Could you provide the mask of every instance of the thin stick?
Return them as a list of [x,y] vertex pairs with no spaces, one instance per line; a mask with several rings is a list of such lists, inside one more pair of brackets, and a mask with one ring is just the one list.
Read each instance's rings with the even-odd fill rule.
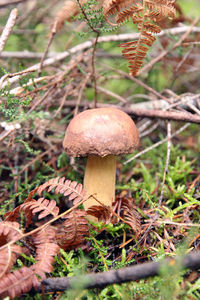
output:
[[[78,53],[76,52],[84,51],[94,45],[94,39],[93,39],[77,45],[66,51],[65,52],[57,53],[52,57],[48,58],[43,62],[43,66],[49,66],[70,56],[71,55]],[[99,43],[109,42],[114,41],[122,41],[136,39],[140,38],[138,33],[133,33],[135,34],[125,34],[115,35],[105,36],[99,37],[98,42]],[[161,31],[158,35],[158,36],[162,36],[166,34],[179,34],[184,32],[190,27],[186,26],[181,26],[183,27],[174,28],[166,30]],[[22,72],[19,75],[22,75],[24,71],[25,72],[33,72],[38,70],[40,65],[40,63],[38,63],[26,69]],[[12,84],[17,81],[20,77],[16,74],[9,77],[14,77],[9,80],[9,82],[5,82],[3,86],[3,87],[7,85],[8,84]],[[200,28],[196,27],[192,28],[192,32],[200,32]]]
[[[157,147],[167,141],[168,141],[168,137],[167,137],[162,140],[149,147],[138,153],[134,156],[132,157],[128,160],[123,163],[124,165],[134,160],[144,154]],[[171,137],[172,138],[179,134],[187,128],[190,124],[188,124],[188,123],[184,125],[172,134]]]
[[77,1],[82,13],[86,20],[88,25],[92,31],[96,34],[96,37],[93,45],[92,58],[92,75],[94,83],[94,108],[96,108],[97,104],[97,86],[95,70],[95,54],[97,46],[99,35],[100,37],[100,31],[95,28],[92,24],[88,17],[87,16],[83,7],[80,2],[80,0],[77,0]]
[[17,18],[18,12],[18,11],[16,8],[12,10],[9,17],[5,27],[3,30],[2,34],[0,38],[0,54],[1,54],[9,36],[15,24]]
[[[168,120],[167,122],[167,142],[168,140],[167,147],[167,153],[165,167],[163,177],[161,192],[158,204],[158,209],[160,209],[162,203],[164,191],[164,187],[166,178],[166,176],[168,169],[170,157],[171,141],[171,136],[172,138],[171,131],[171,124]],[[159,212],[157,212],[157,217],[159,216]]]
[[76,106],[74,112],[74,116],[76,116],[78,112],[79,107],[83,93],[86,85],[91,76],[91,73],[88,73],[88,74],[84,80],[82,84],[81,88],[79,92],[77,101]]
[[[171,221],[163,221],[155,220],[157,221],[153,221],[152,225],[159,225],[166,224],[178,226],[183,227],[181,226],[192,227],[196,227],[200,228],[200,224],[194,223],[179,223]],[[147,220],[146,222],[151,222],[151,220]]]

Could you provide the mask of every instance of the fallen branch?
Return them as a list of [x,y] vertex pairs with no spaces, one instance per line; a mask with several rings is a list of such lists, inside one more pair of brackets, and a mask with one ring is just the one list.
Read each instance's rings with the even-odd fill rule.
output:
[[200,116],[186,112],[181,112],[183,111],[177,112],[170,111],[156,110],[139,109],[135,108],[137,109],[126,108],[125,111],[130,114],[132,114],[135,116],[140,117],[157,118],[162,119],[179,121],[193,123],[200,124]]
[[45,292],[61,291],[65,291],[67,289],[79,287],[81,282],[84,286],[84,288],[102,288],[108,285],[118,283],[116,284],[120,284],[126,282],[133,281],[158,275],[160,271],[163,266],[169,266],[174,269],[175,274],[179,268],[181,262],[180,270],[188,268],[193,270],[200,268],[200,252],[195,252],[183,257],[177,257],[176,260],[172,259],[166,259],[160,262],[154,262],[146,263],[135,266],[128,267],[101,273],[92,273],[75,277],[51,278],[43,280],[39,288],[40,292],[44,288]]

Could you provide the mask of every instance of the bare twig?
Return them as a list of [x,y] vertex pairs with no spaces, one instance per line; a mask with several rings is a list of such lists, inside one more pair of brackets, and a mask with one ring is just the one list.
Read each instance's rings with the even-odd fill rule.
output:
[[33,72],[35,71],[31,69],[27,69],[19,72],[13,73],[12,74],[10,73],[5,75],[0,78],[0,89],[6,85],[7,85],[7,81],[5,85],[5,81],[6,81],[9,79],[7,78],[12,78],[12,77],[16,78],[17,76],[17,80],[21,75],[23,76],[29,73]]
[[56,33],[56,27],[55,29],[56,24],[54,24],[53,28],[52,28],[50,37],[49,37],[47,45],[45,50],[42,56],[39,67],[38,72],[39,77],[40,75],[43,67],[43,63],[46,57],[51,44]]
[[[94,44],[94,38],[93,40],[87,41],[72,48],[67,51],[60,53],[56,53],[54,56],[44,60],[43,65],[44,67],[49,66],[70,56],[80,51],[84,51],[89,48],[91,48]],[[115,35],[99,37],[98,42],[99,43],[101,43],[113,41],[124,41],[129,40],[136,39],[140,38],[138,33],[133,33],[135,34],[127,34]],[[181,27],[175,28],[161,31],[161,33],[157,35],[162,36],[166,34],[179,34],[184,32],[188,30],[189,26],[183,26]],[[29,71],[33,72],[38,70],[40,66],[40,64],[38,63],[24,70],[24,72],[29,72]],[[14,77],[9,80],[9,85],[15,82],[19,79],[19,76],[15,75],[17,76],[11,76]],[[192,32],[200,32],[200,28],[196,27],[193,27]],[[7,85],[8,84],[6,81],[3,86],[3,87]]]
[[89,72],[82,84],[81,88],[79,92],[77,101],[76,106],[74,112],[74,116],[76,116],[78,112],[79,107],[81,100],[83,92],[87,83],[91,76],[91,72],[90,74]]
[[[135,155],[128,160],[124,162],[124,165],[134,160],[144,154],[157,147],[167,141],[168,141],[168,137],[167,137],[162,140],[156,143],[140,152]],[[188,123],[184,125],[172,134],[171,137],[172,138],[179,134],[187,128],[190,124]]]
[[2,0],[0,4],[0,8],[2,8],[6,7],[10,5],[19,4],[19,3],[29,1],[27,0],[8,0],[10,1],[6,0]]
[[77,0],[79,6],[83,15],[86,20],[88,25],[92,31],[96,34],[96,38],[95,38],[93,47],[92,56],[92,75],[94,83],[94,106],[96,109],[97,101],[97,86],[95,70],[95,54],[99,37],[100,35],[100,31],[95,28],[92,24],[87,15],[85,12],[85,11],[79,0]]
[[134,109],[126,108],[125,111],[130,114],[140,117],[157,118],[164,119],[187,122],[200,124],[200,116],[196,115],[197,114],[192,114],[188,112],[181,112],[183,111],[178,112],[168,111],[156,110],[140,109],[136,108]]
[[121,96],[117,94],[106,89],[99,86],[97,86],[97,90],[98,90],[103,93],[110,96],[111,97],[112,97],[118,100],[123,103],[127,103],[127,100]]
[[9,36],[15,24],[17,18],[18,12],[16,8],[12,10],[9,17],[5,27],[1,35],[0,40],[0,54],[1,54]]
[[[170,151],[171,147],[170,149],[171,143],[171,124],[168,120],[167,122],[167,143],[168,141],[167,146],[167,153],[165,167],[164,171],[162,184],[160,197],[159,200],[158,205],[158,209],[160,209],[162,203],[164,191],[164,187],[166,178],[166,176],[168,169],[170,157]],[[159,212],[157,212],[157,217],[159,216]]]
[[[200,224],[198,223],[185,223],[179,222],[181,223],[171,221],[159,220],[153,220],[155,221],[151,224],[154,225],[159,225],[166,224],[178,226],[183,227],[196,227],[200,228]],[[151,222],[151,220],[146,220],[146,222]]]
[[115,72],[116,72],[122,75],[126,78],[129,79],[139,85],[143,87],[151,93],[158,97],[159,98],[160,98],[170,103],[171,100],[162,95],[158,92],[146,84],[142,81],[137,78],[134,77],[124,72],[125,71],[117,70],[115,69],[110,66],[105,66],[110,69],[115,70]]

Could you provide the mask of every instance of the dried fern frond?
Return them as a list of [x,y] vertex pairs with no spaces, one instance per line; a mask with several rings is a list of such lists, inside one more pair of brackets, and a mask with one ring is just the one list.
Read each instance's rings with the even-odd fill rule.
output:
[[[13,211],[8,212],[4,214],[4,221],[9,221],[13,222],[17,221],[20,216],[20,214],[22,207],[24,204],[17,206]],[[27,198],[24,203],[26,203],[33,200],[33,197],[36,193],[38,189],[38,187],[36,188],[29,193]]]
[[140,216],[136,209],[136,208],[133,203],[133,199],[131,198],[122,197],[121,208],[121,216],[125,219],[127,224],[132,228],[136,235],[137,236],[139,236],[141,232],[141,229]]
[[23,233],[20,229],[20,224],[16,222],[8,222],[2,221],[4,222],[0,222],[0,244],[3,244],[3,241],[7,240],[6,241],[8,242],[12,240],[18,239],[22,237],[23,235]]
[[[70,0],[66,1],[57,14],[54,21],[53,27],[56,33],[57,32],[63,27],[65,21],[69,21],[80,12],[80,8],[76,0]],[[88,2],[88,0],[80,0],[80,4],[82,5]]]
[[75,249],[80,248],[84,245],[85,241],[85,237],[89,235],[89,231],[88,222],[86,218],[87,214],[85,211],[81,210],[75,210],[71,212],[71,213],[67,215],[65,220],[63,223],[56,226],[57,233],[56,234],[56,240],[59,246],[65,250]]
[[156,38],[152,35],[161,31],[161,28],[155,23],[161,20],[166,17],[174,18],[176,11],[174,5],[174,0],[146,0],[142,1],[136,0],[110,0],[108,1],[104,1],[104,7],[103,11],[105,19],[112,25],[108,18],[112,15],[116,15],[116,23],[118,24],[123,22],[131,18],[134,24],[136,24],[140,32],[140,36],[137,41],[120,44],[119,47],[125,48],[122,52],[123,56],[129,61],[130,75],[135,76],[142,65],[147,52],[149,46],[150,48],[155,39]]
[[38,192],[41,196],[41,194],[45,189],[48,192],[52,191],[55,187],[55,194],[63,194],[64,196],[68,196],[68,200],[73,202],[74,205],[81,201],[85,196],[86,193],[83,188],[82,184],[79,183],[75,181],[66,180],[63,176],[62,178],[57,177],[57,178],[50,179],[50,180],[39,187]]
[[37,277],[31,268],[24,267],[20,269],[6,275],[0,280],[0,299],[2,299],[7,296],[8,296],[12,299],[16,297],[19,297],[22,293],[26,293],[31,290],[32,287],[37,287],[39,282]]
[[[17,258],[19,254],[23,252],[23,250],[20,246],[16,245],[6,245],[8,246],[4,249],[0,250],[0,278],[2,278],[5,274],[9,272],[16,261]],[[2,246],[13,240],[20,238],[24,235],[23,234],[19,227],[19,224],[15,222],[1,222],[0,225],[0,245]]]
[[109,210],[105,209],[106,208],[100,205],[95,205],[91,206],[87,211],[87,214],[93,216],[98,219],[98,222],[103,222],[105,224],[109,224],[107,223],[111,222],[111,214]]
[[12,266],[15,264],[16,260],[20,253],[23,253],[23,248],[17,245],[9,245],[4,249],[0,250],[0,281],[2,277],[11,270]]
[[162,19],[166,17],[168,17],[172,19],[175,18],[176,14],[176,10],[174,4],[175,0],[174,1],[166,0],[145,0],[145,3],[149,10],[154,11],[156,11],[158,14],[158,18],[157,16],[156,21],[160,21]]
[[115,207],[115,211],[118,211],[118,213],[126,222],[132,229],[138,238],[141,232],[141,229],[140,216],[136,209],[136,207],[133,202],[133,200],[132,198],[124,197],[117,196],[114,203],[113,202],[113,207]]
[[124,9],[128,8],[128,7],[130,3],[133,4],[137,0],[105,0],[103,4],[103,14],[105,19],[108,23],[112,25],[117,25],[112,23],[108,20],[109,16],[114,15],[118,13],[123,9],[126,8]]
[[130,7],[121,11],[121,12],[117,14],[116,19],[117,24],[121,23],[129,19],[130,18],[135,21],[134,22],[134,23],[138,23],[137,22],[138,15],[139,13],[144,11],[144,7],[139,3],[135,3],[137,4],[133,5]]
[[56,231],[54,228],[50,227],[46,227],[33,235],[32,238],[33,238],[33,242],[36,248],[36,256],[35,258],[37,262],[32,268],[35,272],[41,274],[41,272],[45,273],[45,272],[49,273],[53,270],[54,256],[58,254],[59,250],[60,247],[53,241],[55,241]]
[[25,203],[21,205],[21,211],[24,211],[26,219],[26,227],[28,227],[28,225],[32,223],[32,219],[34,215],[38,214],[37,216],[38,220],[40,220],[48,216],[55,217],[57,216],[59,212],[59,208],[56,205],[56,201],[54,200],[50,200],[43,198],[39,198],[38,200],[32,199],[32,201],[25,202]]

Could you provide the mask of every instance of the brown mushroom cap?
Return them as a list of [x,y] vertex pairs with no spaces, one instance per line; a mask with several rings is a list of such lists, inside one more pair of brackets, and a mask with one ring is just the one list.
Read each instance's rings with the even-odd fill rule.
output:
[[139,141],[138,132],[134,122],[125,112],[115,108],[99,108],[83,111],[72,119],[67,128],[63,144],[64,149],[69,156],[75,157],[93,155],[98,155],[102,157],[109,155],[117,155],[127,153],[132,153],[134,149],[138,146]]

